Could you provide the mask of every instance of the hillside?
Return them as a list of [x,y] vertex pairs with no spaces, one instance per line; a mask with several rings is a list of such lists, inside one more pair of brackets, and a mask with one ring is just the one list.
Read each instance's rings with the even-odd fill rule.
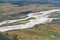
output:
[[[29,13],[34,12],[38,12],[46,10],[54,9],[57,8],[57,7],[55,7],[49,4],[44,4],[46,5],[42,4],[35,4],[23,6],[15,5],[10,4],[6,3],[4,4],[0,4],[0,21],[12,19],[17,19],[21,18],[21,16],[25,16]],[[58,8],[59,8],[60,7],[58,7]],[[23,18],[24,17],[22,17],[22,18]]]
[[[54,23],[50,24],[52,23],[47,24],[49,23],[45,24],[38,24],[31,28],[26,29],[16,30],[4,32],[0,32],[0,40],[60,40],[60,24],[55,23],[57,24]],[[18,19],[23,18],[29,13],[33,12],[37,12],[49,10],[53,9],[60,8],[60,7],[57,7],[53,5],[49,4],[32,4],[23,6],[15,5],[8,3],[10,4],[7,3],[5,4],[0,4],[0,22],[4,21],[5,20],[12,20],[10,19],[14,20],[12,19]],[[14,22],[14,25],[21,24],[18,22],[15,24]],[[22,22],[21,20],[21,23],[24,23],[28,21],[24,21]],[[54,13],[53,16],[55,17]],[[58,15],[60,16],[59,13]],[[9,25],[8,23],[7,25]],[[11,25],[13,25],[12,23]],[[51,16],[50,15],[50,17],[51,17]]]
[[60,38],[60,26],[59,28],[60,25],[58,24],[47,24],[43,25],[37,24],[39,25],[36,25],[32,28],[20,30],[17,30],[8,32],[4,32],[0,34],[0,39],[2,39],[2,36],[4,40],[48,40],[46,39],[51,40],[60,40],[59,36]]

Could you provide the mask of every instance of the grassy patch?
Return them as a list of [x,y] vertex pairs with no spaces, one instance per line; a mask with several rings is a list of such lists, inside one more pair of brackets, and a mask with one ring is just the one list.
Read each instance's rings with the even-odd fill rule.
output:
[[25,24],[29,22],[30,21],[26,20],[24,21],[20,21],[16,22],[3,25],[1,26],[11,26],[16,25]]
[[52,20],[52,22],[50,23],[60,24],[60,19],[56,19]]
[[60,13],[57,13],[55,12],[47,15],[49,15],[49,18],[60,18]]

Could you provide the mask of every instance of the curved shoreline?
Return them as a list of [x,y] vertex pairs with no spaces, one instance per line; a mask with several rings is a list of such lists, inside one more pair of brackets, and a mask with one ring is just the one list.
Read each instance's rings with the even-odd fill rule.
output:
[[[2,32],[12,30],[23,29],[30,28],[37,24],[45,24],[47,20],[48,22],[50,22],[54,19],[60,19],[60,18],[48,18],[48,15],[46,14],[50,14],[52,12],[60,11],[60,9],[53,9],[55,10],[44,11],[36,13],[32,13],[27,15],[28,17],[23,19],[11,20],[7,20],[0,23],[0,26],[8,23],[13,23],[19,21],[26,20],[32,17],[35,17],[37,19],[35,20],[28,20],[31,21],[25,24],[20,25],[16,25],[10,26],[4,27],[6,26],[0,27],[0,32]],[[39,15],[38,13],[43,13]],[[49,20],[50,21],[48,21],[48,20]]]

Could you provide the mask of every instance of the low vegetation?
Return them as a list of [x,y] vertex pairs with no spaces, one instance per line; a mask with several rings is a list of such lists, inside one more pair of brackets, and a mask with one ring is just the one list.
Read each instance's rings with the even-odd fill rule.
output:
[[[31,13],[31,12],[40,12],[40,11],[44,11],[44,10],[50,10],[50,9],[58,8],[49,4],[31,4],[31,5],[26,5],[26,6],[18,6],[18,5],[13,5],[13,4],[0,4],[0,21],[4,21],[4,20],[10,20],[10,19],[19,19],[19,18],[24,18],[28,13]],[[21,16],[22,13],[23,15]],[[59,8],[59,7],[58,7]]]
[[34,17],[32,17],[27,20],[36,20],[36,18]]
[[60,24],[60,19],[56,19],[52,20],[52,22],[50,23]]
[[[33,27],[32,28],[28,28],[28,29],[22,29],[22,30],[13,30],[13,31],[2,32],[0,33],[0,40],[60,40],[60,25],[59,24],[46,24],[44,25],[44,24],[38,24],[38,25],[36,25]],[[32,12],[40,12],[40,11],[44,11],[44,10],[50,10],[50,9],[54,9],[58,7],[54,7],[55,6],[49,5],[49,4],[40,4],[40,5],[38,5],[36,4],[36,5],[35,4],[32,4],[32,5],[22,6],[23,7],[15,6],[15,5],[11,5],[11,4],[4,4],[4,5],[0,5],[0,22],[1,20],[6,20],[7,19],[7,20],[10,19],[10,18],[15,19],[13,17],[11,17],[14,14],[15,14],[14,17],[16,17],[16,19],[19,18],[19,17],[21,14],[18,13],[21,13],[21,12],[32,11]],[[17,22],[17,23],[7,24],[5,26],[8,26],[8,25],[17,25],[17,24],[20,24],[20,23],[25,24],[25,23],[30,22],[26,20],[26,21],[23,21],[23,22]],[[8,15],[11,15],[11,16],[8,16]],[[17,17],[16,16],[17,15]],[[18,16],[18,15],[20,15]],[[18,14],[18,15],[17,14]],[[7,15],[7,16],[6,15]]]
[[[60,40],[60,25],[59,24],[45,24],[45,25],[44,24],[39,24],[34,26],[34,27],[28,29],[22,29],[22,30],[14,30],[14,31],[8,31],[8,32],[4,32],[0,34],[5,35],[3,37],[5,37],[8,38],[8,40],[10,39],[10,40]],[[6,35],[6,36],[5,36]]]
[[49,18],[60,18],[60,13],[57,13],[55,12],[47,15],[49,15]]
[[28,20],[23,20],[25,21],[20,21],[16,22],[3,25],[2,24],[2,28],[4,26],[9,26],[18,25],[25,24],[29,22]]

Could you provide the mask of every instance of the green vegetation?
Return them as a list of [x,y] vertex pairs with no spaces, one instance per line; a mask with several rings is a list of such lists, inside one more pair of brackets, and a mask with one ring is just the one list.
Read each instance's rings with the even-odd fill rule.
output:
[[4,35],[1,33],[0,34],[0,40],[9,40],[8,36]]
[[20,21],[16,22],[3,25],[1,26],[9,26],[18,25],[25,24],[29,22],[28,20],[23,20],[25,21]]
[[54,21],[53,19],[51,23],[58,24],[60,24],[60,19],[54,19]]
[[49,18],[60,18],[60,13],[52,12],[54,13],[48,14],[49,16]]
[[7,33],[5,34],[0,33],[0,40],[18,40],[17,35],[12,35],[12,37],[8,37],[8,34]]
[[36,18],[34,17],[32,17],[28,19],[26,20],[36,20]]
[[[44,26],[43,24],[40,25],[40,24],[36,25],[33,27],[32,28],[28,28],[28,29],[22,29],[22,30],[13,30],[13,31],[7,31],[7,32],[3,32],[0,34],[0,40],[60,40],[60,25],[59,24],[45,24]],[[44,11],[44,10],[50,10],[50,9],[54,9],[58,7],[55,7],[49,4],[40,4],[40,5],[37,5],[38,4],[26,5],[26,6],[18,7],[19,6],[15,7],[15,5],[11,5],[11,4],[4,4],[4,5],[0,5],[0,21],[2,21],[2,20],[6,20],[6,19],[15,19],[15,18],[17,19],[20,18],[20,17],[23,18],[23,16],[25,17],[25,15],[21,16],[21,14],[18,13],[21,13],[21,12],[32,11],[32,12],[40,12],[40,11]],[[29,22],[27,19],[26,21],[20,21],[15,23],[7,24],[2,26],[9,26],[10,25],[11,26],[11,25],[25,24],[26,23]],[[34,20],[35,18],[30,18]],[[18,15],[20,15],[18,16]],[[15,14],[15,15],[14,15]],[[17,14],[18,14],[18,15]],[[9,15],[10,15],[10,16]],[[17,15],[17,16],[16,15]],[[29,19],[30,20],[30,19]]]
[[[15,19],[24,18],[26,15],[26,13],[24,15],[23,12],[27,12],[29,11],[34,12],[38,12],[46,10],[48,10],[53,9],[58,7],[55,7],[49,4],[43,4],[37,5],[39,4],[34,4],[23,6],[14,5],[10,4],[1,4],[0,7],[0,21],[9,20],[7,19],[11,20],[9,19]],[[20,15],[23,14],[22,16]]]
[[[51,40],[60,40],[60,26],[59,28],[60,25],[58,24],[48,24],[42,25],[44,24],[37,24],[39,25],[35,25],[34,27],[27,29],[17,30],[5,32],[1,33],[7,36],[6,33],[8,34],[8,37],[6,38],[13,39],[16,37],[17,39],[15,40],[19,39],[17,40],[48,40],[46,39]],[[14,36],[15,35],[17,36]]]

